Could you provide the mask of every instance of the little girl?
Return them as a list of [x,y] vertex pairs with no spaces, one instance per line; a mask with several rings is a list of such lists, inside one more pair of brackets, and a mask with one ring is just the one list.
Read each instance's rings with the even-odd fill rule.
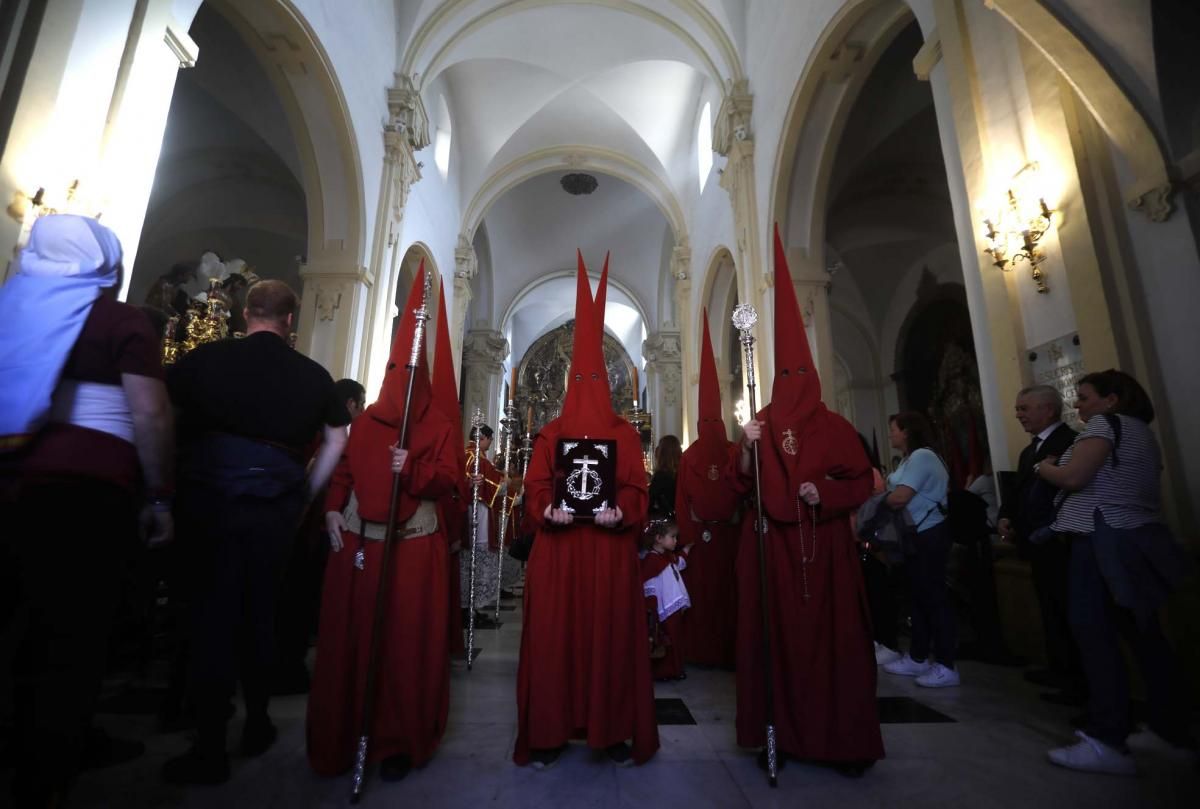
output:
[[680,573],[686,566],[686,559],[676,553],[678,538],[678,528],[673,520],[652,518],[645,528],[643,541],[646,549],[641,562],[651,647],[652,669],[656,680],[681,680],[686,678],[683,659],[683,613],[692,604]]

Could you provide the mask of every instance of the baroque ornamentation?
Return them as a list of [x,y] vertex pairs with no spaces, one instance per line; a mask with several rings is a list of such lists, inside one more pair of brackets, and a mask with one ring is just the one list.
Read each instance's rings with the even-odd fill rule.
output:
[[[574,319],[538,338],[528,350],[518,365],[518,411],[524,412],[527,407],[533,409],[534,431],[557,417],[566,393],[574,338]],[[632,376],[633,364],[622,345],[606,332],[603,337],[603,349],[614,411],[623,413],[633,398]]]
[[331,291],[318,284],[315,293],[315,307],[319,321],[333,321],[340,306],[342,295],[341,291]]
[[715,121],[712,141],[713,149],[723,156],[728,156],[735,143],[740,143],[751,139],[752,133],[750,124],[753,106],[753,97],[748,88],[748,79],[741,79],[736,82],[729,82]]
[[414,151],[420,151],[430,144],[429,120],[419,92],[409,76],[398,76],[396,86],[388,89],[388,97],[389,121],[384,130],[402,134]]
[[1164,222],[1169,218],[1174,209],[1172,201],[1175,189],[1172,183],[1169,182],[1146,191],[1129,201],[1129,207],[1143,213],[1153,222]]

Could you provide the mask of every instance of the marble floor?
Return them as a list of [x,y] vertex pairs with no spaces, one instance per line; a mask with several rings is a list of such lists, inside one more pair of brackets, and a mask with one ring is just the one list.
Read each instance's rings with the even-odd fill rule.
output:
[[[554,768],[543,771],[513,766],[510,755],[515,738],[515,675],[520,636],[520,608],[503,612],[504,627],[478,633],[479,658],[470,674],[460,662],[453,667],[450,724],[438,755],[428,766],[393,785],[370,779],[362,807],[685,807],[959,807],[1011,809],[1030,807],[1193,807],[1200,791],[1200,767],[1139,753],[1139,777],[1093,776],[1060,769],[1046,762],[1045,749],[1071,740],[1070,710],[1040,702],[1037,689],[1023,681],[1020,670],[963,662],[961,688],[924,690],[910,680],[881,673],[879,687],[891,721],[882,727],[888,756],[858,781],[821,768],[790,763],[781,771],[779,787],[771,790],[751,755],[734,744],[734,677],[726,672],[692,670],[685,682],[657,685],[657,698],[681,700],[696,724],[660,725],[662,749],[647,766],[618,768],[581,745],[572,745]],[[180,789],[163,784],[157,774],[163,761],[189,747],[186,733],[158,734],[152,716],[108,712],[98,722],[117,735],[147,739],[148,754],[126,765],[83,774],[70,805],[80,807],[211,807],[219,809],[337,807],[348,805],[349,778],[323,779],[310,774],[304,756],[304,696],[276,699],[271,709],[281,737],[269,752],[255,760],[234,759],[232,781],[220,787]],[[236,718],[230,734],[241,732]]]

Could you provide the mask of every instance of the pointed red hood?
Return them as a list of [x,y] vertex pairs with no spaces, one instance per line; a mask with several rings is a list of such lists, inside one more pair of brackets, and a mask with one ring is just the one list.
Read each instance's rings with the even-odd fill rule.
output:
[[[402,312],[401,321],[393,342],[379,396],[368,410],[373,417],[398,429],[402,422],[409,375],[407,365],[411,358],[413,340],[417,322],[416,313],[422,305],[425,277],[423,259],[411,287],[407,302]],[[409,413],[410,423],[414,423],[423,416],[432,401],[432,392],[424,341],[418,354]]]
[[606,253],[605,259],[600,280],[596,291],[594,305],[593,309],[595,313],[595,322],[603,338],[604,316],[605,312],[608,282],[609,260],[610,253]]
[[774,299],[774,336],[775,370],[771,396],[772,423],[781,433],[777,438],[782,441],[782,431],[788,428],[798,433],[812,415],[823,409],[820,382],[812,356],[801,311],[796,300],[794,288],[777,223],[774,232]]
[[[608,374],[602,347],[602,321],[597,319],[596,303],[593,299],[586,268],[581,253],[577,253],[577,293],[573,350],[566,395],[560,417],[562,428],[567,435],[580,436],[609,427],[618,422],[618,418],[612,408]],[[606,279],[602,279],[598,297],[601,301],[605,293]]]
[[[463,440],[461,412],[457,390],[444,291],[444,284],[439,284],[439,303],[432,382],[432,403],[449,421],[454,429],[452,439],[460,470],[466,468],[466,455]],[[465,476],[461,482],[465,488]]]
[[699,435],[701,440],[708,438],[719,443],[723,449],[727,440],[726,426],[722,416],[720,385],[711,340],[706,307],[703,312],[703,335],[699,379]]

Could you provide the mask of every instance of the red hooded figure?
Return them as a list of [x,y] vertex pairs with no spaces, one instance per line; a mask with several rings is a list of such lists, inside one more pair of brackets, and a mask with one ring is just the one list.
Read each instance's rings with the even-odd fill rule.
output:
[[310,765],[320,775],[337,775],[351,769],[361,728],[370,641],[380,575],[390,576],[369,749],[371,761],[382,761],[384,778],[401,776],[411,766],[422,766],[432,757],[446,726],[449,702],[447,538],[438,515],[437,501],[456,491],[460,477],[457,455],[461,440],[451,422],[433,402],[425,350],[420,351],[413,378],[405,447],[409,452],[400,476],[400,495],[389,570],[381,570],[392,483],[392,446],[397,443],[403,418],[416,316],[424,293],[423,264],[413,283],[391,353],[379,397],[354,424],[342,461],[334,473],[325,505],[327,526],[342,524],[341,545],[330,554],[325,577],[316,661],[308,708],[307,740]]
[[[775,231],[775,373],[770,404],[756,414],[763,430],[760,444],[762,504],[767,520],[765,543],[775,722],[779,751],[793,758],[829,762],[855,775],[884,755],[875,698],[876,668],[864,585],[849,517],[870,496],[872,485],[871,467],[854,429],[846,420],[826,409],[777,227]],[[763,631],[758,548],[752,508],[743,521],[738,559],[737,738],[741,747],[765,746]],[[735,470],[743,489],[750,492],[753,482],[750,451],[744,444]]]
[[[467,522],[467,505],[471,496],[467,479],[459,475],[456,491],[439,499],[439,507],[448,541],[449,601],[449,651],[452,656],[465,654],[465,646],[460,614],[461,588],[459,569],[459,556]],[[452,440],[458,469],[465,469],[467,465],[465,446],[462,437],[462,421],[456,382],[443,285],[439,285],[439,304],[432,379],[433,404],[449,420],[454,431]]]
[[679,529],[679,547],[690,547],[684,576],[692,606],[686,615],[686,632],[684,636],[684,655],[686,662],[710,666],[733,667],[735,660],[734,644],[737,614],[735,566],[740,528],[740,494],[731,484],[727,474],[736,458],[737,446],[727,438],[715,360],[705,310],[699,381],[699,436],[684,452],[681,458],[676,490],[676,518]]
[[[648,502],[640,441],[636,431],[613,411],[602,345],[602,313],[595,308],[583,259],[578,256],[575,337],[568,389],[560,417],[546,425],[536,437],[525,485],[526,519],[537,534],[527,566],[517,693],[518,735],[513,760],[518,764],[549,764],[569,739],[583,738],[590,747],[605,750],[615,761],[644,763],[659,747],[637,545]],[[560,523],[565,514],[552,510],[555,449],[560,438],[604,438],[616,441],[617,509],[602,513],[595,523]],[[602,276],[596,300],[605,300],[608,270]]]

